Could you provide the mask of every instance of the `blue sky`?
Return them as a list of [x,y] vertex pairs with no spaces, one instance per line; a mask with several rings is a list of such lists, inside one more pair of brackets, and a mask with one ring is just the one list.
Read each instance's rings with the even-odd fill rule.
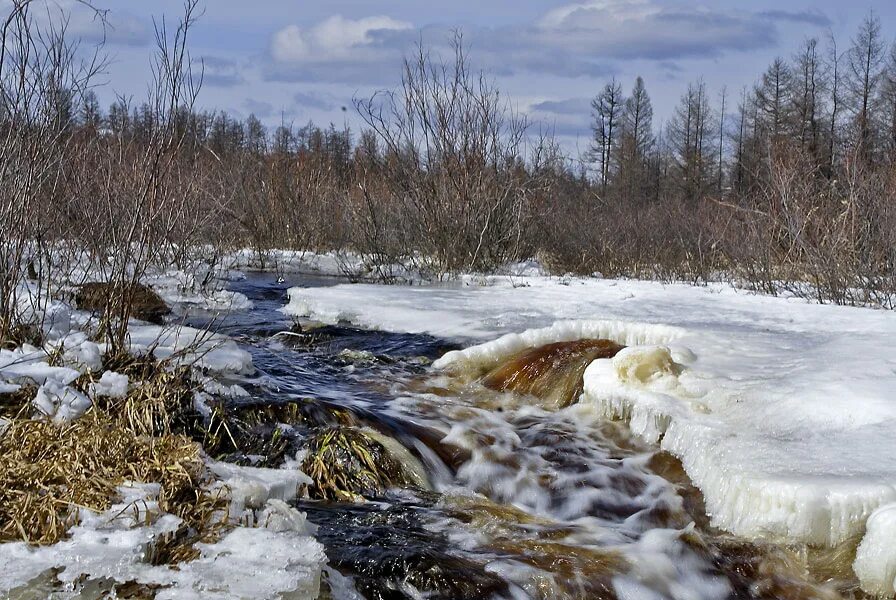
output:
[[[205,62],[205,80],[198,104],[206,108],[224,110],[241,117],[253,113],[270,125],[282,121],[358,126],[351,109],[351,99],[397,84],[402,55],[420,39],[434,48],[444,47],[455,27],[463,31],[476,65],[488,70],[519,109],[553,128],[570,150],[587,146],[590,100],[610,77],[616,77],[628,89],[636,75],[644,76],[660,124],[690,82],[702,76],[715,95],[725,86],[733,96],[752,83],[776,55],[789,57],[806,37],[825,38],[830,30],[844,49],[859,23],[871,9],[880,16],[888,43],[896,32],[896,4],[891,0],[752,1],[682,2],[659,0],[454,0],[450,1],[380,0],[207,0],[190,44],[194,58]],[[107,102],[119,93],[139,99],[145,94],[151,48],[153,15],[175,20],[183,8],[180,0],[141,2],[98,0],[97,5],[111,10],[107,49],[113,58],[100,97]],[[55,0],[75,11],[71,29],[88,40],[96,38],[97,28],[71,0]]]

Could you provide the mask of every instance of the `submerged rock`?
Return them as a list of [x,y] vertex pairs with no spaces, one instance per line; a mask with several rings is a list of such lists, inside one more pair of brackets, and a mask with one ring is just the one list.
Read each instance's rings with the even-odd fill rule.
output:
[[390,487],[420,487],[419,477],[399,460],[379,441],[366,431],[352,427],[330,427],[314,431],[308,442],[308,451],[300,469],[314,481],[308,488],[309,496],[316,499],[357,502],[372,497],[381,497]]
[[171,310],[158,294],[147,286],[139,283],[134,285],[129,289],[123,289],[120,285],[101,282],[89,282],[80,286],[75,294],[74,300],[79,309],[95,312],[106,311],[111,302],[113,311],[119,311],[122,297],[126,296],[130,297],[130,315],[135,318],[157,324],[162,324],[164,316],[169,314]]
[[318,528],[316,538],[326,546],[330,565],[347,575],[353,576],[356,589],[368,600],[409,600],[415,598],[465,600],[504,597],[508,594],[508,584],[497,575],[487,572],[483,564],[452,552],[446,535],[423,526],[429,514],[425,507],[411,504],[382,505],[378,504],[327,504],[304,502],[298,506]]
[[553,343],[521,351],[482,377],[482,384],[496,391],[509,391],[534,396],[542,401],[544,408],[559,409],[575,403],[583,391],[583,374],[588,365],[596,359],[613,357],[624,347],[607,339],[586,339],[573,341]]

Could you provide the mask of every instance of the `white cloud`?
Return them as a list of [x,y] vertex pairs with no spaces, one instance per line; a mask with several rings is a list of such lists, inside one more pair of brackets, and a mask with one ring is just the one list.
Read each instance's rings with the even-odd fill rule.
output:
[[413,28],[412,24],[385,16],[374,16],[353,20],[334,15],[308,29],[303,29],[295,25],[289,25],[274,34],[271,44],[271,55],[277,61],[283,63],[297,63],[347,59],[360,51],[365,52],[376,45],[378,35],[384,32],[408,30]]
[[643,20],[660,11],[659,7],[645,0],[596,0],[588,2],[568,4],[549,11],[540,19],[538,25],[544,29],[563,29],[567,28],[578,29],[607,28],[612,25],[631,21]]

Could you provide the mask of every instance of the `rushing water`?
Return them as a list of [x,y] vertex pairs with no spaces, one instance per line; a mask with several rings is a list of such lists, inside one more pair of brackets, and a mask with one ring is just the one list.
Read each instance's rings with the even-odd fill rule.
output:
[[[633,438],[623,424],[602,419],[587,407],[555,398],[541,403],[511,384],[514,374],[508,371],[481,379],[432,373],[428,363],[464,340],[441,340],[429,336],[366,331],[342,325],[298,332],[292,320],[277,310],[285,304],[287,287],[333,285],[336,279],[304,277],[278,282],[276,275],[260,273],[231,285],[255,302],[254,310],[231,314],[218,326],[251,352],[258,374],[239,383],[250,392],[251,402],[278,405],[302,400],[306,418],[337,426],[345,416],[398,441],[407,451],[397,455],[422,474],[427,484],[391,490],[362,504],[305,500],[296,504],[319,527],[317,537],[326,546],[330,565],[348,579],[332,575],[332,597],[397,598],[603,598],[613,599],[819,598],[860,597],[848,573],[849,555],[834,556],[799,548],[749,543],[711,530],[698,491],[692,487],[675,459]],[[567,396],[576,387],[581,368],[566,362],[567,382],[559,386]],[[567,349],[553,349],[550,358],[567,357]],[[208,317],[197,316],[192,321],[202,326]],[[273,410],[270,419],[285,418]]]

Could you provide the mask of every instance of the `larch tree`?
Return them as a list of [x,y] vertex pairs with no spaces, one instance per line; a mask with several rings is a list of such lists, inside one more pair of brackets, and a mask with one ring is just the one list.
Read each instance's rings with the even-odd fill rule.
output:
[[882,36],[880,20],[871,12],[864,20],[857,33],[847,54],[847,65],[846,82],[853,119],[852,144],[858,155],[866,162],[873,162],[876,149],[874,121],[874,102],[879,90],[885,56],[885,48]]
[[593,137],[590,151],[598,167],[601,189],[605,192],[610,182],[621,123],[623,116],[624,102],[621,85],[615,79],[606,84],[602,92],[592,102],[592,127]]
[[655,141],[653,130],[653,110],[651,101],[643,80],[639,75],[636,80],[630,96],[624,101],[622,120],[622,128],[619,136],[618,153],[618,171],[617,178],[629,202],[641,202],[645,196],[646,172],[648,160]]
[[688,90],[681,100],[668,126],[668,138],[677,172],[674,177],[675,182],[683,199],[689,202],[697,202],[700,198],[705,197],[708,190],[712,188],[715,172],[715,121],[704,82],[701,80],[689,86]]

